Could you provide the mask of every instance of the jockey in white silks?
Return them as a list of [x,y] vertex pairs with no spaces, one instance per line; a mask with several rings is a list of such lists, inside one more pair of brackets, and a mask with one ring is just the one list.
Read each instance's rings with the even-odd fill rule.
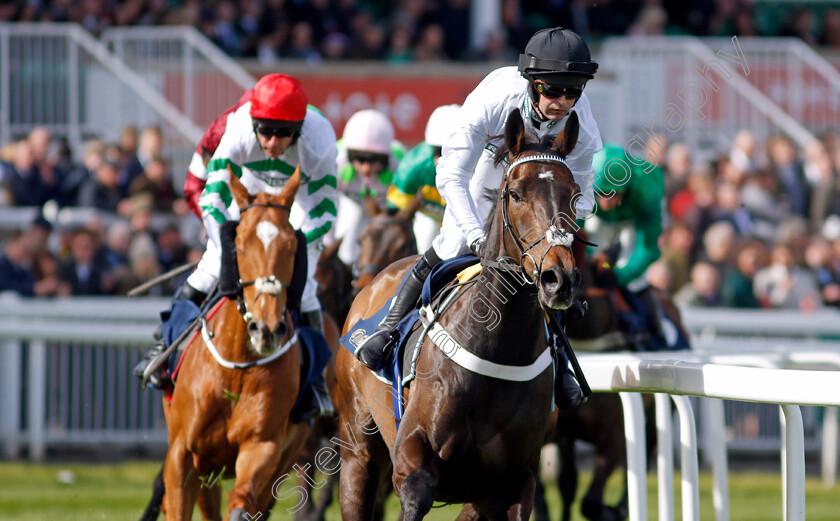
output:
[[[580,36],[566,28],[541,29],[532,36],[519,60],[519,67],[504,67],[491,72],[466,99],[458,114],[458,125],[444,145],[437,169],[437,186],[446,203],[441,232],[414,267],[395,299],[387,316],[374,333],[356,350],[356,356],[372,370],[381,367],[393,348],[393,329],[415,305],[425,279],[437,263],[469,251],[479,252],[485,240],[484,223],[494,203],[482,196],[487,189],[495,191],[500,187],[505,165],[493,166],[493,154],[502,141],[507,119],[512,110],[519,109],[527,126],[540,137],[558,135],[572,110],[577,114],[580,124],[578,143],[565,159],[583,196],[576,200],[575,219],[585,219],[594,206],[592,157],[602,148],[600,134],[584,90],[587,81],[593,78],[599,64],[591,60],[589,48]],[[566,407],[578,405],[582,397],[579,385],[566,370],[562,388],[565,395],[556,397],[558,405]]]
[[333,232],[326,239],[327,243],[342,239],[337,255],[347,266],[356,263],[359,251],[359,236],[370,220],[364,205],[364,197],[369,194],[381,209],[385,207],[386,196],[392,181],[393,173],[405,151],[403,145],[394,139],[394,129],[391,123],[383,113],[374,109],[365,109],[357,112],[350,118],[345,126],[342,137],[338,142],[337,168],[338,172],[338,215]]

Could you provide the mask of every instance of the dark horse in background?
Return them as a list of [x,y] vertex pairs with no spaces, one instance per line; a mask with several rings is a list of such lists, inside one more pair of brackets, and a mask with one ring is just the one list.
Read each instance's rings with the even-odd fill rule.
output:
[[[502,150],[510,161],[497,196],[497,210],[489,222],[488,239],[482,257],[484,272],[473,284],[464,284],[446,312],[438,318],[438,325],[453,334],[464,356],[479,358],[505,368],[505,377],[512,368],[529,368],[529,374],[517,381],[478,374],[455,363],[446,353],[426,338],[416,363],[418,376],[400,396],[406,400],[405,413],[397,430],[393,410],[376,399],[385,385],[346,349],[338,351],[337,370],[342,449],[340,504],[344,521],[368,521],[374,517],[390,481],[401,503],[403,521],[415,521],[426,516],[435,500],[466,504],[458,519],[528,520],[531,514],[541,447],[557,422],[551,410],[554,381],[551,367],[541,363],[550,351],[544,328],[544,313],[567,308],[573,301],[579,277],[570,248],[570,236],[556,218],[569,212],[578,187],[562,158],[569,154],[577,141],[578,121],[574,112],[555,141],[543,144],[526,131],[518,109],[508,117]],[[344,327],[345,335],[359,319],[373,315],[394,295],[402,278],[416,261],[416,257],[395,263],[378,275],[356,298]],[[493,327],[472,317],[479,300],[499,312]],[[521,238],[537,229],[544,238],[536,241]]]
[[[575,447],[576,439],[594,446],[594,466],[591,484],[581,502],[581,513],[591,521],[623,521],[628,516],[627,504],[626,473],[624,477],[624,489],[618,504],[606,505],[603,498],[607,481],[616,469],[625,464],[626,452],[622,406],[618,395],[614,393],[593,393],[587,402],[576,409],[559,411],[557,427],[550,441],[559,445],[560,469],[557,481],[562,501],[561,521],[571,520],[571,509],[577,493],[578,475]],[[580,298],[588,302],[588,310],[580,320],[567,322],[567,333],[576,352],[609,352],[635,350],[635,345],[644,344],[644,338],[629,339],[623,334],[619,318],[620,309],[625,306],[614,284],[614,276],[607,272],[615,263],[601,252],[590,259],[586,258],[584,249],[576,243],[575,256],[580,262],[584,291]],[[659,306],[687,339],[688,334],[682,325],[679,311],[668,294],[655,288],[651,288]],[[643,398],[646,416],[646,437],[648,454],[652,453],[656,440],[652,395],[644,394]],[[549,514],[541,489],[537,495],[535,510],[536,521],[549,521]]]

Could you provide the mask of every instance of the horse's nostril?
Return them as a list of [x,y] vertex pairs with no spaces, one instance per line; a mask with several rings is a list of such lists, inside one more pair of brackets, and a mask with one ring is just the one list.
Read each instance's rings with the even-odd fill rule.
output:
[[540,283],[544,288],[548,289],[552,289],[556,286],[561,285],[561,282],[554,270],[545,270],[540,275]]
[[247,328],[249,333],[252,334],[256,333],[259,329],[259,325],[255,322],[252,321],[248,323]]
[[277,326],[275,330],[275,334],[276,338],[281,339],[286,336],[286,335],[288,331],[288,325],[283,321],[281,321]]

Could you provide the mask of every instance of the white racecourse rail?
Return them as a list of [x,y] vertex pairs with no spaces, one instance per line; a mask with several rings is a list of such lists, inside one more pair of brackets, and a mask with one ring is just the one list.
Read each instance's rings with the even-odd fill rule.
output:
[[[581,364],[592,389],[596,391],[619,392],[624,409],[627,450],[629,507],[631,521],[647,520],[645,481],[645,448],[644,415],[640,392],[665,393],[656,395],[657,425],[659,448],[658,464],[659,476],[659,511],[661,520],[673,520],[672,456],[670,425],[670,410],[667,395],[671,395],[679,415],[682,470],[682,520],[699,520],[699,498],[697,440],[693,413],[687,396],[779,404],[782,412],[784,441],[782,449],[784,504],[784,520],[805,520],[805,471],[803,426],[799,405],[840,406],[840,374],[830,371],[781,370],[699,363],[677,360],[642,359],[632,355],[589,355],[581,356]],[[718,521],[728,520],[728,496],[725,443],[721,433],[713,447],[714,503]],[[714,400],[719,422],[723,424],[722,401]]]

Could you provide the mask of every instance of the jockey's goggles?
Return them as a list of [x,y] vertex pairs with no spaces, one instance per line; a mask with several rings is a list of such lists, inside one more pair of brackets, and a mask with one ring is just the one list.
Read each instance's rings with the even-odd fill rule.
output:
[[564,96],[568,99],[579,99],[583,92],[583,87],[552,85],[540,80],[534,80],[534,86],[538,93],[547,98],[554,99]]
[[442,146],[432,146],[433,157],[437,157],[442,155]]
[[254,131],[266,138],[276,137],[281,138],[287,138],[292,137],[301,130],[302,122],[279,121],[271,120],[259,120],[255,118],[253,122]]
[[348,159],[350,162],[367,163],[377,163],[386,164],[388,160],[386,155],[362,151],[348,150]]

